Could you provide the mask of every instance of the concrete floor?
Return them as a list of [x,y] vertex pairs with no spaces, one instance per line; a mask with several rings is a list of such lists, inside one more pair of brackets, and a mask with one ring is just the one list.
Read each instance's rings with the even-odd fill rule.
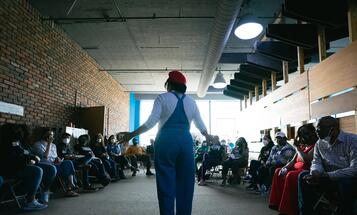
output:
[[[139,215],[154,215],[159,214],[158,204],[156,190],[155,177],[146,177],[142,172],[135,177],[128,176],[128,179],[113,183],[107,187],[95,193],[83,193],[80,197],[72,198],[67,198],[58,196],[51,199],[48,209],[41,211],[28,213],[32,215],[43,215],[47,214],[54,215]],[[219,186],[220,180],[215,180],[206,186],[196,186],[195,190],[193,208],[193,215],[198,215],[202,214],[209,215],[228,215],[232,214],[249,215],[269,215],[277,214],[277,212],[269,209],[267,203],[267,198],[245,191],[244,186],[229,186],[223,187]],[[17,209],[11,204],[0,207],[0,214],[17,214],[24,213]]]

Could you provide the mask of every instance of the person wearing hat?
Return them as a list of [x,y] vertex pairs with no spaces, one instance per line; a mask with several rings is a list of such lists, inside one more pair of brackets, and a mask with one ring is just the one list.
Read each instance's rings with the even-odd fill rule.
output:
[[260,191],[263,195],[270,186],[272,182],[272,178],[277,167],[282,167],[288,163],[293,157],[295,153],[295,149],[291,145],[287,143],[287,138],[284,132],[279,131],[275,134],[275,138],[277,143],[271,150],[269,157],[265,164],[261,167],[260,168],[258,179],[258,187],[260,187]]
[[213,138],[208,133],[206,128],[201,118],[197,105],[193,99],[185,95],[186,89],[186,77],[180,72],[175,70],[170,72],[165,85],[167,92],[159,95],[155,100],[152,112],[147,121],[135,131],[125,134],[120,142],[128,141],[134,137],[143,133],[154,127],[156,123],[159,123],[159,131],[156,137],[154,146],[155,154],[155,166],[158,198],[159,202],[160,214],[171,215],[175,215],[175,199],[176,201],[176,214],[183,214],[187,215],[191,214],[195,179],[194,148],[193,138],[190,133],[190,125],[193,120],[203,136],[210,141]]

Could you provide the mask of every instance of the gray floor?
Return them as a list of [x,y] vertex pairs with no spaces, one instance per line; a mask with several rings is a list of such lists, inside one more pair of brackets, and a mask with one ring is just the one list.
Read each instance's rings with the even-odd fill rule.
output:
[[[57,215],[110,215],[114,214],[143,215],[154,215],[159,214],[156,190],[155,177],[146,177],[142,172],[135,177],[128,176],[128,179],[113,183],[104,189],[94,193],[83,193],[80,197],[72,198],[57,197],[51,200],[48,209],[42,211],[28,213],[32,215],[42,215],[46,214]],[[254,194],[245,191],[242,185],[233,187],[229,186],[223,187],[219,186],[220,179],[211,183],[206,186],[196,186],[195,190],[193,208],[193,215],[197,214],[214,215],[224,215],[237,214],[241,215],[276,214],[278,213],[267,208],[267,198]],[[15,210],[13,205],[8,205],[2,208],[0,214],[17,214],[21,212]]]

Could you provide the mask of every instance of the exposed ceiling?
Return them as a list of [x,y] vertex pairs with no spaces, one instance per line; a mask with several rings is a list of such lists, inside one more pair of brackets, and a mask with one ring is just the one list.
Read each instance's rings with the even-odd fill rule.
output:
[[[188,91],[196,92],[204,59],[206,55],[209,38],[211,33],[219,0],[100,0],[96,1],[90,0],[31,0],[30,2],[44,15],[52,19],[63,28],[65,32],[85,50],[128,91],[146,93],[164,91],[163,84],[167,77],[167,72],[172,69],[179,69],[184,71],[189,80],[188,85]],[[246,14],[254,14],[264,26],[274,21],[281,8],[282,0],[249,0],[244,2],[240,14],[242,18]],[[260,38],[244,41],[237,38],[232,33],[223,52],[236,53],[251,53],[254,49],[254,42]],[[227,81],[232,78],[240,64],[219,64],[217,68],[221,70]],[[236,26],[239,21],[240,17],[237,17]]]
[[[154,94],[164,91],[163,85],[170,70],[179,69],[185,73],[188,79],[188,92],[195,93],[198,86],[215,20],[219,0],[66,0],[30,0],[31,4],[41,12],[44,20],[52,20],[63,28],[66,33],[86,51],[128,91],[139,93]],[[307,63],[306,68],[310,68],[316,61],[317,25],[326,25],[327,44],[330,48],[327,52],[334,52],[348,44],[348,39],[340,39],[346,36],[345,18],[346,8],[345,0],[341,3],[331,2],[325,4],[324,0],[301,0],[297,2],[293,0],[244,0],[234,26],[238,26],[239,22],[250,14],[267,29],[260,36],[249,40],[239,40],[232,31],[216,69],[222,71],[227,82],[231,83],[228,95],[240,99],[258,83],[264,78],[268,77],[272,70],[279,71],[278,80],[282,79],[281,68],[282,60],[289,60],[289,71],[292,77],[296,76],[296,45],[303,45]],[[296,25],[296,18],[311,24],[307,25]],[[222,90],[212,90],[210,87],[208,92],[222,94]],[[248,63],[251,67],[240,67],[240,63]],[[326,6],[324,10],[318,10],[322,3]],[[267,25],[279,22],[288,25]],[[303,32],[299,29],[308,29]]]

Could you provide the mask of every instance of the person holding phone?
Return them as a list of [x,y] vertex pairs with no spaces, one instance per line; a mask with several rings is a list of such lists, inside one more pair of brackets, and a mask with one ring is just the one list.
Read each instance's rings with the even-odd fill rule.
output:
[[146,122],[136,130],[125,135],[120,142],[128,141],[134,137],[147,131],[159,122],[159,131],[156,137],[155,144],[155,164],[157,188],[160,212],[163,215],[175,215],[175,210],[174,206],[176,201],[176,213],[188,215],[191,214],[195,179],[194,148],[193,138],[190,133],[190,125],[193,120],[196,126],[204,137],[209,140],[213,138],[207,133],[207,130],[202,120],[197,106],[194,100],[185,94],[186,90],[186,78],[180,71],[171,71],[165,85],[167,92],[159,95],[155,100],[153,109],[151,114]]
[[316,143],[310,172],[307,171],[300,173],[298,182],[299,190],[298,194],[300,214],[304,215],[317,214],[313,210],[314,205],[322,192],[331,194],[332,193],[337,195],[337,214],[344,215],[350,215],[354,214],[354,205],[357,195],[357,135],[341,131],[338,120],[330,116],[327,116],[320,119],[317,126],[317,134],[319,138],[318,142]]

